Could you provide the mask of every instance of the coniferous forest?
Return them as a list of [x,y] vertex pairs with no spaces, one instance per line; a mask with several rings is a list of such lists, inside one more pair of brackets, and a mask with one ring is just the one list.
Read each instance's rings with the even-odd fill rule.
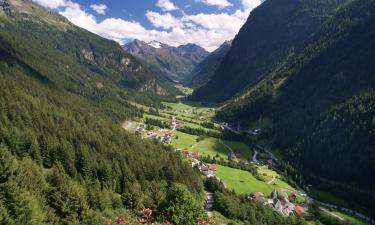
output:
[[[216,225],[205,208],[208,192],[215,198],[212,210],[222,216],[228,225],[303,225],[308,224],[347,225],[352,223],[329,216],[315,202],[303,203],[309,210],[307,214],[292,213],[285,216],[262,202],[256,202],[250,193],[242,194],[230,189],[221,179],[202,175],[202,167],[206,163],[247,172],[255,181],[270,184],[273,193],[278,193],[275,179],[296,192],[313,185],[332,192],[349,203],[349,207],[372,217],[375,211],[374,197],[375,183],[372,178],[375,171],[375,93],[374,89],[375,27],[375,0],[310,0],[286,1],[268,0],[256,9],[234,40],[231,47],[228,41],[211,55],[199,46],[188,44],[180,50],[186,55],[195,59],[196,55],[188,55],[189,48],[195,50],[201,60],[190,75],[184,73],[184,83],[197,87],[190,100],[202,101],[191,105],[210,105],[210,101],[216,102],[217,108],[176,109],[169,106],[180,102],[186,95],[169,79],[153,73],[151,64],[128,53],[117,42],[106,39],[76,26],[56,12],[48,10],[29,0],[0,0],[0,225],[108,225],[121,224]],[[189,137],[196,142],[188,144],[190,149],[206,140],[217,140],[214,144],[222,150],[213,157],[201,154],[197,165],[182,157],[181,149],[123,129],[124,121],[143,121],[147,132],[154,132],[158,129],[179,132],[181,142]],[[264,181],[256,158],[258,142],[253,141],[258,138],[266,141],[266,146],[277,150],[281,162],[274,167],[273,181]],[[248,132],[255,128],[253,124],[266,119],[271,124],[256,137],[249,137]],[[245,161],[229,145],[239,148],[245,146]],[[263,19],[271,15],[284,19],[277,21]],[[260,161],[269,161],[265,153],[259,153]],[[195,111],[188,117],[180,116],[188,110]],[[254,61],[248,60],[261,49]],[[243,185],[245,179],[241,178],[237,185]],[[260,36],[268,36],[258,43]],[[289,196],[278,196],[285,201]],[[202,116],[208,111],[209,119]],[[254,43],[260,44],[252,49]],[[254,152],[255,160],[251,161]]]

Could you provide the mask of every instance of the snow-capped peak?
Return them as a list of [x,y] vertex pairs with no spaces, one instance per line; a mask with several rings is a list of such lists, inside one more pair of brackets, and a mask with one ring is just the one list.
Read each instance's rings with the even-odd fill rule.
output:
[[162,46],[161,47],[162,43],[155,41],[151,41],[153,42],[149,42],[148,45],[154,48],[161,48]]

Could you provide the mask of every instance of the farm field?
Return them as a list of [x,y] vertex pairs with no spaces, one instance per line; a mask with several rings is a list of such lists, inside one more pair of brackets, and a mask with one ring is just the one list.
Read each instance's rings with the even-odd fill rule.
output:
[[270,195],[275,189],[280,193],[282,188],[288,194],[292,192],[297,192],[295,189],[285,182],[279,179],[275,179],[275,182],[268,184],[266,181],[258,180],[249,172],[237,169],[227,167],[223,166],[220,166],[215,173],[216,176],[220,178],[229,189],[233,189],[236,193],[241,194],[247,194],[257,192],[259,191],[264,193],[266,195]]
[[260,191],[266,195],[270,195],[274,189],[273,185],[269,185],[264,182],[258,180],[249,172],[237,169],[227,167],[223,166],[220,166],[215,173],[216,176],[221,179],[228,189],[233,190],[239,194],[248,194]]

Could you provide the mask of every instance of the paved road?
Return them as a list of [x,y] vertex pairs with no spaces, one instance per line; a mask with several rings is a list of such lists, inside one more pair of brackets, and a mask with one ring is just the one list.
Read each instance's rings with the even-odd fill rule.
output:
[[259,152],[255,150],[255,152],[253,156],[252,161],[255,163],[259,163],[257,159],[256,158],[258,153]]

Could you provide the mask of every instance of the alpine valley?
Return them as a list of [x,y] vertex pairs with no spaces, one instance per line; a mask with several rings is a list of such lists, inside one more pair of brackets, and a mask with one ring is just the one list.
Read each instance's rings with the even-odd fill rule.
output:
[[[167,20],[155,28],[167,27],[159,40],[124,39],[118,42],[104,38],[111,36],[98,32],[100,36],[73,24],[67,15],[79,7],[78,3],[69,0],[49,1],[41,6],[42,0],[0,0],[0,225],[118,225],[122,224],[213,225],[362,225],[375,224],[375,27],[375,0],[268,0],[259,2],[233,40],[220,40],[216,50],[209,52],[191,39],[171,42],[166,35],[174,30],[168,21],[177,24],[177,15],[181,14],[182,28],[192,31],[213,26],[188,24],[189,11],[202,4],[218,8],[219,15],[238,16],[239,11],[232,15],[226,11],[236,6],[235,0],[191,1],[185,7],[179,1],[161,0],[155,1]],[[90,8],[105,18],[107,5],[92,4]],[[99,20],[85,12],[76,16],[86,16],[98,26]],[[140,23],[132,22],[137,25],[127,31],[138,35]],[[218,38],[218,32],[200,38]],[[256,0],[242,0],[251,5]],[[200,13],[194,19],[208,14]],[[151,30],[152,35],[161,31]]]

